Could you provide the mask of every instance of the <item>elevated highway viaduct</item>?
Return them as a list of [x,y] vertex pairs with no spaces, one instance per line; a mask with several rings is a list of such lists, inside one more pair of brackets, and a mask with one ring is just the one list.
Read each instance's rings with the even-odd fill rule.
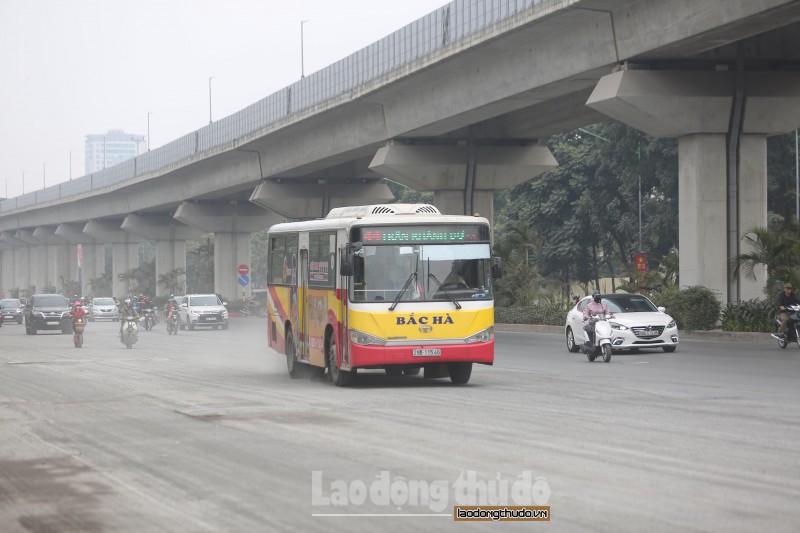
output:
[[701,284],[719,292],[724,302],[760,296],[764,279],[728,278],[727,259],[739,253],[741,234],[754,225],[766,225],[766,137],[795,129],[800,123],[800,0],[458,0],[443,7],[362,50],[230,116],[111,169],[0,202],[0,288],[58,285],[60,278],[77,279],[74,243],[83,243],[83,280],[91,279],[106,268],[100,249],[113,244],[114,293],[122,294],[129,288],[116,275],[138,264],[137,244],[141,239],[156,240],[157,272],[185,265],[185,240],[203,232],[214,232],[216,292],[239,295],[235,265],[250,262],[249,234],[280,219],[321,217],[333,206],[388,201],[392,196],[381,178],[387,177],[423,191],[433,191],[436,204],[443,212],[493,214],[492,191],[508,189],[558,165],[540,139],[613,117],[655,136],[679,138],[680,277],[683,285]]

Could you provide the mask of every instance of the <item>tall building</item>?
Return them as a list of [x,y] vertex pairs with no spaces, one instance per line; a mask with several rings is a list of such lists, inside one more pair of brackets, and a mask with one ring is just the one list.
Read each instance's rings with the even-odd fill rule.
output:
[[94,134],[86,136],[85,147],[85,171],[86,175],[114,166],[126,160],[136,157],[144,146],[146,136],[126,133],[122,130],[110,130],[105,134]]

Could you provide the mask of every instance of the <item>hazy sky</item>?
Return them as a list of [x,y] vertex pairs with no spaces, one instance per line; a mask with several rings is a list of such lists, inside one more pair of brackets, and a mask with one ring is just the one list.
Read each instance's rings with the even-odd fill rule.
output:
[[119,128],[130,134],[147,135],[149,111],[151,150],[209,124],[209,76],[211,80],[211,108],[214,121],[223,118],[298,80],[301,74],[300,25],[304,23],[304,69],[306,75],[327,66],[448,3],[447,0],[225,0],[139,0],[131,3],[118,0],[0,0],[0,197],[22,195],[24,171],[26,193],[69,180],[71,151],[73,179],[84,175],[84,136]]

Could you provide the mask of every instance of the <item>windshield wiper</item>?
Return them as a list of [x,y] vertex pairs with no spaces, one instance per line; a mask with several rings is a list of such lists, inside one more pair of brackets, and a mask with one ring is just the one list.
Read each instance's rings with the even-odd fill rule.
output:
[[403,296],[407,290],[412,280],[412,279],[416,279],[417,273],[416,271],[410,274],[407,280],[402,288],[394,300],[392,304],[388,310],[393,311],[400,301]]
[[462,306],[460,304],[449,292],[443,285],[439,279],[430,271],[428,274],[429,279],[432,278],[437,284],[439,289],[444,292],[444,293],[451,301],[455,305],[456,309],[461,309]]

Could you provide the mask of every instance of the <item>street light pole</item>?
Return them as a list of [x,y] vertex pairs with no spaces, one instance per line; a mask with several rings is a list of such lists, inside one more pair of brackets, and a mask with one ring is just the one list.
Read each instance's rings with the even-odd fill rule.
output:
[[797,189],[796,198],[796,216],[800,221],[800,156],[798,153],[798,132],[800,129],[796,129],[795,134],[795,144],[796,166],[796,191]]
[[150,116],[153,112],[147,112],[147,147],[148,153],[150,150]]
[[43,189],[46,188],[46,163],[43,163]]
[[70,156],[70,162],[69,175],[69,179],[72,180],[72,151],[69,152]]
[[209,93],[209,124],[212,124],[212,108],[211,87],[211,80],[215,77],[211,76],[213,77],[209,77],[208,81]]
[[300,29],[301,27],[301,79],[304,78],[304,24],[309,20],[301,20]]

